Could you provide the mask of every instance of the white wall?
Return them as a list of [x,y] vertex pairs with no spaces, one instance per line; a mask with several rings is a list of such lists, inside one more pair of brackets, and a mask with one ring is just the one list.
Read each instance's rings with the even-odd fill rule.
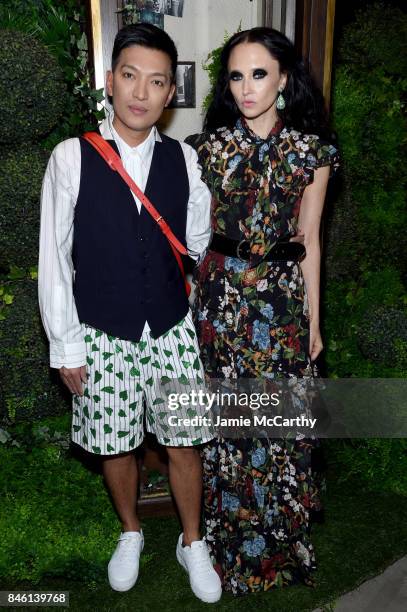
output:
[[196,61],[196,109],[173,109],[165,111],[160,127],[166,133],[170,136],[183,140],[187,135],[200,132],[202,127],[202,103],[209,89],[209,82],[207,73],[202,69],[202,64],[206,59],[209,52],[222,44],[226,32],[230,35],[237,31],[240,25],[243,30],[260,25],[262,0],[184,0],[184,10],[182,19],[165,15],[164,29],[174,40],[177,46],[180,61]]

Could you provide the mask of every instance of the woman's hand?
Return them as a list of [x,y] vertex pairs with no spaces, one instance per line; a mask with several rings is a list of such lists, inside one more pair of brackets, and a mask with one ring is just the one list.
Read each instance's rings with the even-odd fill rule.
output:
[[309,353],[312,362],[316,359],[323,349],[323,345],[318,322],[313,324],[311,320],[310,327],[310,332]]
[[290,242],[297,242],[301,244],[304,244],[304,233],[302,229],[298,229],[297,234],[289,239]]

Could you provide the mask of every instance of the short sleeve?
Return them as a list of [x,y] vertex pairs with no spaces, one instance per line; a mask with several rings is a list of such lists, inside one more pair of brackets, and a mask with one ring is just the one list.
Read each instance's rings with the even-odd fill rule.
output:
[[198,157],[198,162],[201,169],[201,177],[203,182],[209,186],[211,182],[210,174],[209,170],[209,166],[211,158],[211,145],[207,138],[209,134],[205,133],[191,135],[185,138],[185,142],[191,146],[196,150]]
[[340,163],[338,149],[332,144],[319,138],[318,136],[310,135],[302,139],[305,145],[304,172],[307,182],[308,183],[312,183],[314,176],[314,170],[324,166],[330,166],[330,177],[332,177],[339,167]]

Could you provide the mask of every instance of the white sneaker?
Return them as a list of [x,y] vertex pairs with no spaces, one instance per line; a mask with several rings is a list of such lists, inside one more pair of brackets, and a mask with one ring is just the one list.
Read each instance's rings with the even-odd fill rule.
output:
[[144,537],[142,531],[125,532],[121,534],[118,540],[118,544],[114,552],[108,565],[108,575],[110,586],[117,591],[126,591],[132,588],[137,581],[139,570],[139,558],[144,546]]
[[190,546],[182,546],[183,537],[183,533],[181,533],[178,540],[176,552],[177,560],[189,574],[191,588],[196,597],[207,603],[212,603],[216,602],[221,598],[222,592],[222,588],[220,579],[213,567],[207,547],[203,540],[193,541]]

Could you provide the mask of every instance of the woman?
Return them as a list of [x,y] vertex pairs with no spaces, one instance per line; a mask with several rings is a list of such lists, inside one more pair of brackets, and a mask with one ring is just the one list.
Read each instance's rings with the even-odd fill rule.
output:
[[[324,128],[320,100],[303,65],[296,56],[293,46],[285,36],[270,28],[255,28],[234,35],[226,44],[221,55],[221,67],[212,103],[207,113],[204,133],[196,145],[204,179],[213,194],[212,225],[214,234],[210,247],[198,270],[195,315],[204,365],[210,377],[231,379],[246,378],[311,377],[315,374],[313,362],[323,348],[319,327],[320,222],[330,170],[337,165],[337,150],[320,138]],[[223,580],[224,589],[238,595],[301,582],[314,586],[315,555],[310,539],[310,512],[319,510],[318,488],[311,472],[311,452],[318,441],[303,439],[270,440],[266,438],[235,440],[219,438],[203,450],[206,537],[215,565]],[[303,234],[306,257],[300,262],[301,245],[288,241],[298,233]]]

